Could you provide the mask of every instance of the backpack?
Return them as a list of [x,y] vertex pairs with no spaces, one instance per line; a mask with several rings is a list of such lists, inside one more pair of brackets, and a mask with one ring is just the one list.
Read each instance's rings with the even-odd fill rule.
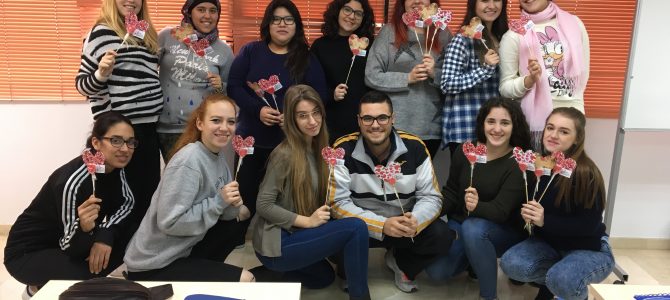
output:
[[172,285],[167,284],[150,288],[147,288],[133,281],[122,279],[107,277],[95,278],[79,282],[72,285],[59,296],[59,300],[78,300],[91,299],[114,300],[165,300],[173,295]]

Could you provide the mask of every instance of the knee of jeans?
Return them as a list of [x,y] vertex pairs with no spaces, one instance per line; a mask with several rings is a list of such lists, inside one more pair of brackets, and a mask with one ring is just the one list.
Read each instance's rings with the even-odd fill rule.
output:
[[486,234],[486,226],[487,220],[480,218],[468,218],[462,223],[461,230],[462,238],[466,241],[470,239],[484,239]]
[[546,278],[546,286],[554,295],[566,299],[584,299],[587,295],[587,286],[590,282],[585,282],[585,279],[581,278],[576,278],[574,273],[558,270],[554,268],[550,268],[547,273]]
[[436,281],[445,281],[451,278],[454,274],[454,267],[453,265],[457,262],[450,262],[446,256],[439,258],[432,263],[424,269],[429,278]]
[[351,230],[352,234],[358,237],[363,239],[367,239],[369,234],[368,235],[368,230],[367,225],[363,220],[358,218],[352,217],[353,218],[349,218],[343,219],[351,223]]
[[500,259],[499,264],[501,270],[509,277],[515,280],[526,282],[530,281],[528,277],[529,277],[530,273],[530,267],[528,261],[522,257],[520,257],[508,251],[503,254]]

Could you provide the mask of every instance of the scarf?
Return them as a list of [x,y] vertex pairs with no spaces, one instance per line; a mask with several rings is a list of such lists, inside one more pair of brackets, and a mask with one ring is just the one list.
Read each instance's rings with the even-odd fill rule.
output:
[[[547,118],[553,109],[553,105],[547,75],[542,58],[542,53],[537,35],[533,30],[529,30],[521,38],[523,44],[527,43],[534,54],[528,53],[528,47],[519,47],[519,72],[522,76],[530,74],[527,69],[529,58],[537,59],[542,69],[542,73],[539,81],[535,83],[535,87],[530,89],[522,99],[521,107],[529,123],[530,131],[542,131]],[[521,13],[528,15],[535,24],[541,23],[556,18],[558,26],[558,34],[564,50],[563,62],[566,76],[572,79],[575,83],[575,89],[583,89],[581,76],[584,71],[583,58],[583,49],[581,43],[582,32],[575,16],[563,10],[551,1],[544,11],[534,14]]]

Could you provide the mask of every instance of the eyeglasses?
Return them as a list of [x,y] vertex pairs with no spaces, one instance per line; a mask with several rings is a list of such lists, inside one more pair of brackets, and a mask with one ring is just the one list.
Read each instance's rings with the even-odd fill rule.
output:
[[319,110],[315,110],[311,112],[300,112],[296,115],[299,121],[304,121],[308,120],[310,116],[314,118],[316,120],[318,120],[322,119],[322,112]]
[[273,16],[272,23],[272,24],[276,25],[280,25],[283,19],[284,24],[287,25],[293,25],[295,22],[295,18],[291,16],[279,17],[281,16]]
[[353,12],[355,18],[358,19],[362,19],[364,15],[364,11],[360,10],[354,10],[354,9],[346,5],[342,7],[342,11],[346,16],[350,16]]
[[368,126],[374,125],[373,124],[375,120],[380,125],[385,125],[389,124],[391,117],[391,116],[383,114],[376,117],[370,116],[369,115],[359,116],[359,118],[363,124],[363,125]]
[[117,148],[121,148],[124,144],[125,143],[129,149],[134,149],[138,147],[139,143],[138,139],[132,138],[127,139],[129,140],[124,140],[122,137],[118,136],[113,136],[111,137],[102,137],[102,139],[109,140],[112,146],[116,147]]

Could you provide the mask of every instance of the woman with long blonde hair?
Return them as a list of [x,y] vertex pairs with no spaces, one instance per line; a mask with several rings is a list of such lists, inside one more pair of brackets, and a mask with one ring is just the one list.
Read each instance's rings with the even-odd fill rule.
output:
[[257,256],[267,269],[277,272],[283,272],[284,279],[291,281],[298,281],[308,288],[323,288],[329,286],[334,280],[334,272],[326,258],[340,252],[344,252],[350,299],[370,299],[367,281],[368,233],[366,224],[358,218],[349,218],[330,221],[329,207],[325,205],[328,168],[321,158],[321,148],[328,146],[328,134],[324,119],[324,106],[317,92],[307,85],[295,85],[288,89],[284,97],[284,124],[282,128],[286,137],[270,155],[266,174],[259,188],[257,203],[257,213],[254,219],[253,245]]
[[[136,149],[134,157],[126,168],[127,178],[136,200],[136,211],[135,220],[139,222],[147,208],[160,179],[160,159],[158,137],[156,130],[157,121],[163,106],[162,92],[158,76],[157,35],[149,17],[149,9],[145,0],[130,0],[126,1],[103,0],[100,15],[83,43],[80,68],[75,81],[78,92],[87,97],[95,120],[104,111],[117,111],[130,119],[137,139],[142,141],[142,145]],[[142,39],[126,32],[125,19],[128,14],[135,14],[140,22],[148,22],[148,27]]]
[[204,99],[191,115],[183,134],[177,142],[174,153],[167,165],[162,179],[152,199],[151,205],[139,228],[129,244],[124,259],[129,271],[128,277],[133,280],[188,281],[253,281],[255,276],[241,268],[223,263],[226,258],[236,245],[235,241],[240,231],[244,229],[242,221],[249,216],[249,211],[244,205],[238,189],[238,183],[234,181],[224,155],[223,147],[231,140],[235,130],[237,110],[233,100],[224,95],[214,94]]

